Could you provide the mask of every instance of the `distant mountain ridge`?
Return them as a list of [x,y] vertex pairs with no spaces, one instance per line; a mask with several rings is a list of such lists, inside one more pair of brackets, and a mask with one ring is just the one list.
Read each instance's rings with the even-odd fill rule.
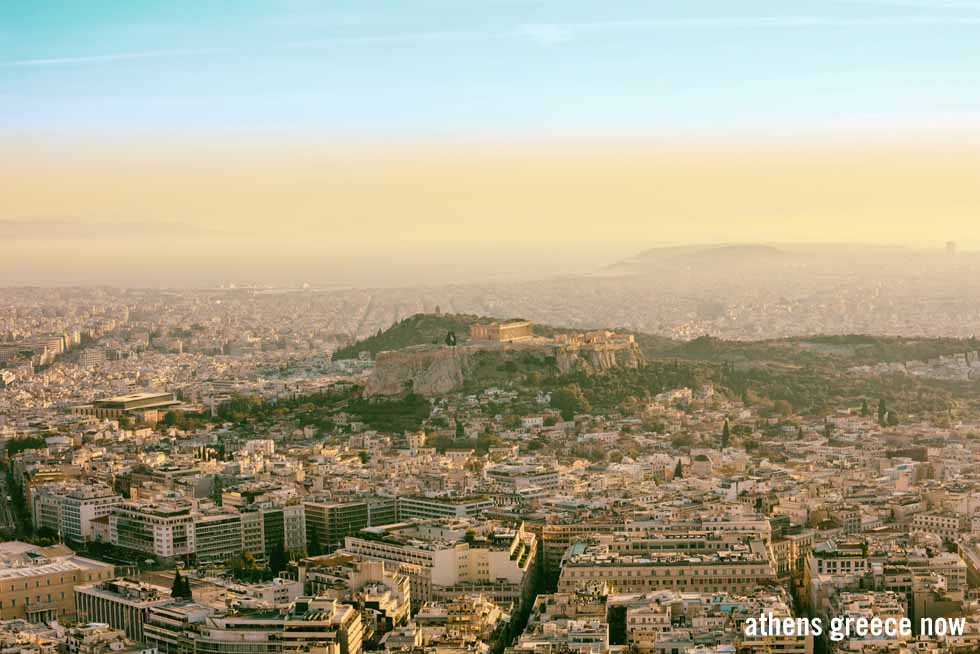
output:
[[714,257],[738,258],[747,257],[765,257],[782,256],[786,254],[784,250],[770,245],[762,244],[747,243],[745,244],[724,244],[700,246],[684,246],[653,248],[642,251],[633,257],[634,260],[646,260],[661,256]]

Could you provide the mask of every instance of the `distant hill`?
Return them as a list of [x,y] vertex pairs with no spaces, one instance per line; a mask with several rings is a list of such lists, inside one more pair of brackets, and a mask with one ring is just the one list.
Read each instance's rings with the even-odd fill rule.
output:
[[780,257],[784,255],[784,251],[772,246],[755,244],[745,244],[743,245],[729,245],[699,249],[690,253],[689,256],[696,257],[704,257],[728,259],[753,258],[764,257],[768,258],[775,257]]
[[458,344],[469,340],[469,329],[472,324],[491,321],[494,319],[464,314],[415,314],[374,335],[358,341],[333,353],[333,360],[351,359],[356,358],[362,350],[370,352],[372,357],[383,351],[400,349],[415,345],[443,343],[449,331],[455,332]]
[[777,257],[786,254],[783,250],[769,245],[749,243],[745,244],[732,244],[700,246],[666,247],[649,249],[639,253],[633,258],[638,261],[664,257],[670,258],[675,257],[703,257],[708,258],[715,257],[725,259],[759,257]]

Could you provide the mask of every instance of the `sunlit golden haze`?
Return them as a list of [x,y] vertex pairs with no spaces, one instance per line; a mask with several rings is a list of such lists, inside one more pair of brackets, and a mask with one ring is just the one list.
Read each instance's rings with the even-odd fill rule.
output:
[[[198,234],[171,253],[178,260],[194,261],[198,247],[217,258],[225,246],[273,263],[302,256],[385,258],[392,265],[422,256],[490,260],[505,253],[509,261],[540,254],[586,256],[589,264],[614,259],[657,244],[740,242],[861,242],[935,247],[950,239],[967,248],[980,243],[980,146],[938,140],[914,144],[808,142],[757,147],[664,144],[558,144],[361,147],[319,147],[211,149],[161,148],[153,152],[122,148],[103,149],[96,155],[37,148],[6,154],[0,167],[0,214],[8,219],[89,223],[168,222],[230,234]],[[138,259],[157,247],[129,241],[113,255]],[[106,245],[100,242],[63,244],[92,255]]]

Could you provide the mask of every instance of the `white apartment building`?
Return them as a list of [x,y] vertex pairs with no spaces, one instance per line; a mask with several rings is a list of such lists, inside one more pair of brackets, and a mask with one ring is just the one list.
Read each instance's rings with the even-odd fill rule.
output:
[[125,501],[114,507],[109,517],[109,535],[111,544],[125,549],[164,559],[170,559],[195,553],[196,549],[195,517],[192,513],[192,505],[187,500],[173,500],[156,502]]
[[451,598],[467,593],[483,592],[499,603],[520,602],[530,579],[529,573],[537,552],[537,537],[524,529],[523,525],[515,529],[496,526],[492,523],[479,527],[471,521],[419,521],[364,529],[356,536],[346,536],[344,551],[368,559],[390,562],[410,578],[412,602],[416,607],[427,601]]
[[110,514],[114,506],[118,505],[123,499],[106,486],[94,484],[87,485],[47,484],[34,488],[33,503],[33,512],[35,528],[40,529],[48,528],[56,532],[65,540],[82,543],[90,539],[92,532],[92,520]]

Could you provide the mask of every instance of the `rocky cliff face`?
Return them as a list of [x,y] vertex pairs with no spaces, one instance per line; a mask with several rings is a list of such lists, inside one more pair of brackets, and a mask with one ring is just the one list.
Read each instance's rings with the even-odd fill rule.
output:
[[598,372],[604,370],[616,368],[637,368],[645,362],[642,352],[635,343],[603,344],[580,347],[569,346],[558,347],[555,356],[560,371],[564,374],[577,370],[588,372]]
[[538,341],[506,344],[492,343],[470,344],[453,348],[441,346],[419,346],[393,351],[379,353],[365,388],[366,396],[392,396],[412,392],[426,397],[458,391],[475,368],[474,355],[483,352],[492,352],[504,359],[516,352],[529,352],[548,357],[554,357],[557,368],[563,374],[578,370],[589,373],[620,367],[636,368],[645,362],[642,353],[635,343],[609,343],[582,345],[559,344],[543,338]]
[[419,346],[402,350],[378,353],[374,369],[368,380],[364,393],[369,396],[384,395],[398,395],[408,392],[429,396],[452,392],[462,386],[469,361],[469,354],[461,348]]

